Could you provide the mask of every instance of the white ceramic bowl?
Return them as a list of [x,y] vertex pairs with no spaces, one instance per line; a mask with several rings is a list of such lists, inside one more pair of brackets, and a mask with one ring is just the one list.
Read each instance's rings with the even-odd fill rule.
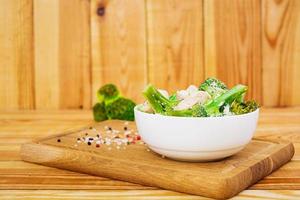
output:
[[183,117],[165,116],[157,114],[151,114],[140,111],[136,108],[141,105],[137,105],[134,110],[136,123],[138,131],[141,136],[143,141],[147,144],[150,149],[157,153],[172,159],[184,161],[209,161],[216,160],[230,156],[240,151],[249,143],[252,138],[256,128],[259,114],[259,109],[253,112],[241,115],[218,117]]

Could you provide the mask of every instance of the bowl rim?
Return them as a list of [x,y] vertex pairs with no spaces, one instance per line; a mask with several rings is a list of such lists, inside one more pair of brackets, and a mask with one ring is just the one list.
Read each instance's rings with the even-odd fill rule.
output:
[[144,104],[138,104],[134,107],[134,111],[137,112],[141,113],[145,115],[152,116],[158,116],[163,118],[182,119],[215,119],[232,118],[240,118],[249,116],[254,114],[259,113],[260,109],[261,108],[258,108],[254,111],[244,114],[239,115],[235,115],[219,116],[201,117],[190,117],[174,116],[170,116],[158,114],[152,113],[147,113],[140,110],[137,108]]

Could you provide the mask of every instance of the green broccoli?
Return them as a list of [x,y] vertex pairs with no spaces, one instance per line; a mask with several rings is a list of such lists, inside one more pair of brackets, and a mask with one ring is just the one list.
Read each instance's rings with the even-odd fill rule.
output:
[[134,114],[133,110],[136,104],[132,101],[132,100],[121,97],[120,97],[113,101],[112,101],[105,105],[105,107],[106,113],[109,119],[116,119],[133,121],[134,119]]
[[115,99],[119,97],[120,95],[119,91],[115,85],[113,84],[107,84],[103,86],[97,91],[97,97],[99,102],[103,102],[104,101],[106,103]]
[[247,89],[247,87],[243,85],[238,85],[229,90],[217,97],[207,102],[203,105],[199,104],[194,105],[192,108],[181,110],[174,110],[174,106],[179,102],[170,101],[172,100],[165,98],[162,94],[158,92],[158,90],[151,85],[148,85],[143,93],[145,97],[148,101],[154,111],[157,113],[165,115],[178,116],[204,117],[209,116],[218,116],[222,115],[221,108],[224,104],[230,104],[238,97],[245,93]]
[[162,95],[157,89],[150,84],[144,89],[143,94],[148,101],[152,108],[155,112],[156,113],[162,114],[166,114],[167,111],[173,110],[173,108],[178,102],[173,96],[171,100]]
[[219,80],[215,78],[208,78],[199,86],[199,90],[205,91],[209,93],[211,96],[211,97],[215,98],[215,97],[219,96],[227,91],[228,91],[228,89],[226,85],[222,82]]
[[93,107],[93,112],[94,120],[98,122],[101,121],[107,120],[108,118],[106,114],[105,106],[104,102],[100,103],[96,103]]
[[95,104],[93,108],[93,113],[95,121],[103,121],[109,119],[116,119],[133,121],[134,119],[134,108],[136,104],[131,100],[123,97],[120,93],[116,86],[113,84],[106,84],[99,89],[97,93],[98,103]]
[[223,105],[229,104],[230,105],[235,99],[240,97],[242,95],[247,91],[247,86],[241,85],[236,85],[231,89],[227,91],[221,95],[209,101],[204,105],[205,109],[205,110],[209,116],[218,116],[222,115],[221,109]]
[[157,89],[150,84],[144,89],[143,94],[148,101],[153,110],[157,113],[164,115],[179,116],[195,116],[193,117],[202,116],[206,116],[206,112],[205,111],[200,104],[198,104],[189,109],[181,110],[176,110],[172,109],[180,102],[175,99],[176,98],[169,99],[165,98]]
[[233,101],[230,107],[230,111],[235,114],[238,115],[247,113],[252,112],[259,108],[259,104],[254,101],[255,100],[249,100],[251,101],[243,102]]

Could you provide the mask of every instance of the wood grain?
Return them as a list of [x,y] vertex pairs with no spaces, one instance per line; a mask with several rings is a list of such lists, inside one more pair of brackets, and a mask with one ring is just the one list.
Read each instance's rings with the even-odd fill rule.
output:
[[[207,199],[203,197],[193,196],[184,194],[146,187],[135,184],[130,184],[125,182],[112,180],[100,177],[96,177],[48,167],[22,162],[18,154],[21,143],[28,142],[34,138],[38,138],[50,135],[56,134],[67,129],[74,128],[86,125],[92,122],[92,116],[90,111],[71,110],[63,111],[56,110],[50,111],[22,111],[0,112],[0,190],[0,196],[5,199],[42,199],[40,198],[59,199],[63,198],[70,199],[116,199],[146,199]],[[297,191],[300,189],[300,137],[298,136],[300,131],[300,107],[293,108],[275,108],[261,109],[260,118],[256,136],[271,139],[284,139],[289,141],[293,141],[296,151],[292,161],[282,167],[278,170],[256,184],[249,189],[244,191],[232,199],[298,199],[299,195]]]
[[263,49],[263,93],[269,95],[264,95],[263,104],[269,106],[286,106],[299,104],[300,100],[300,70],[299,66],[300,62],[300,2],[297,0],[286,0],[282,1],[268,0],[262,0],[262,13],[263,17],[262,19],[263,35],[262,39]]
[[0,110],[21,109],[35,109],[35,90],[34,86],[33,45],[33,4],[31,0],[2,0],[0,8],[0,87]]
[[147,27],[148,65],[148,70],[149,82],[160,88],[165,88],[168,90],[173,92],[179,89],[184,89],[191,84],[195,84],[197,85],[204,79],[203,58],[203,9],[202,1],[194,1],[152,0],[147,2]]
[[261,103],[262,95],[261,55],[261,41],[260,43],[261,34],[260,21],[261,23],[260,8],[260,0],[228,0],[218,1],[204,0],[204,14],[205,62],[205,77],[218,77],[231,87],[239,83],[246,84],[249,88],[247,93],[249,98],[254,98]]
[[91,68],[90,63],[90,30],[89,1],[73,0],[55,0],[51,1],[45,0],[34,0],[35,10],[34,8],[35,48],[35,73],[36,79],[35,83],[36,87],[36,104],[38,109],[79,108],[91,108],[91,77],[90,72]]
[[141,92],[147,81],[146,54],[146,41],[145,18],[145,6],[144,1],[136,0],[118,0],[112,1],[96,0],[92,0],[91,6],[92,50],[92,72],[93,102],[96,103],[96,93],[100,86],[107,83],[115,83],[120,89],[123,94],[139,102],[142,100]]

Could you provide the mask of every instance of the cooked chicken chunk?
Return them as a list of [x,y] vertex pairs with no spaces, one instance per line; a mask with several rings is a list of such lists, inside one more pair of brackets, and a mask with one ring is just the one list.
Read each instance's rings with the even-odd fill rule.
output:
[[198,91],[194,92],[190,95],[189,95],[181,101],[178,105],[174,107],[174,110],[182,110],[190,108],[196,104],[201,103],[199,104],[203,103],[210,98],[210,96],[207,92],[203,91]]

